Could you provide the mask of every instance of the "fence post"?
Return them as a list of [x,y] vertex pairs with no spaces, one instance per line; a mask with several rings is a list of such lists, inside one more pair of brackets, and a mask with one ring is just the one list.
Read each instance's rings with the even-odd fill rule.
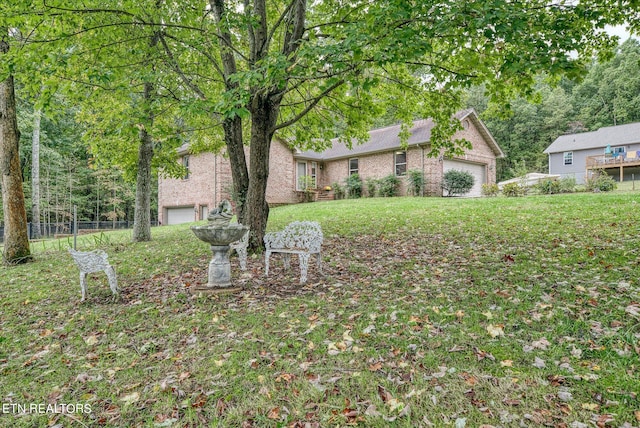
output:
[[74,238],[73,241],[73,249],[76,250],[77,238],[77,207],[78,206],[74,205],[73,212],[73,234]]

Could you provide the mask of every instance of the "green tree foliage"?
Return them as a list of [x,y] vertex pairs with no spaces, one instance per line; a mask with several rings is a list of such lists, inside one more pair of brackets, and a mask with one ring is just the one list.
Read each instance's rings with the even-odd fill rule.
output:
[[640,121],[640,42],[636,39],[629,39],[619,47],[615,56],[611,61],[593,64],[583,82],[574,88],[574,101],[577,117],[588,130],[595,130],[604,126],[617,125]]

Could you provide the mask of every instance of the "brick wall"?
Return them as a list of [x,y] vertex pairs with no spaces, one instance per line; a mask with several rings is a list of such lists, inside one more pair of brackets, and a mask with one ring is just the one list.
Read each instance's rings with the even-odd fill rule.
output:
[[206,206],[208,210],[217,205],[215,201],[214,188],[213,184],[215,181],[215,155],[210,153],[189,156],[189,167],[190,171],[189,178],[185,179],[164,178],[160,177],[158,185],[158,202],[159,206],[158,213],[160,224],[166,224],[166,209],[169,207],[181,207],[194,206],[194,216],[193,221],[198,221],[202,206]]
[[[166,224],[166,208],[194,206],[194,221],[201,220],[200,216],[203,212],[203,206],[207,212],[216,207],[222,199],[232,199],[230,194],[233,184],[230,163],[226,156],[210,153],[204,153],[196,155],[189,155],[189,162],[190,174],[188,179],[159,178],[158,190],[159,220],[162,224]],[[270,152],[270,170],[267,188],[267,201],[271,204],[293,203],[297,201],[294,189],[295,180],[293,155],[291,149],[279,141],[273,140]],[[247,159],[249,159],[249,149],[246,148]]]
[[[487,143],[474,121],[467,119],[466,129],[459,131],[454,135],[453,139],[466,139],[472,143],[472,149],[464,155],[454,158],[460,160],[482,164],[487,166],[487,182],[495,183],[495,176],[496,157],[491,148]],[[426,157],[430,146],[426,143],[423,148],[411,145],[407,150],[407,170],[424,170],[426,182],[425,195],[432,196],[442,196],[441,184],[443,176],[443,164],[439,159]],[[365,182],[370,178],[380,179],[395,172],[394,151],[373,154],[356,156],[359,162],[358,166],[360,178]],[[321,186],[330,185],[336,183],[343,184],[349,174],[349,158],[343,158],[325,161]],[[400,195],[407,195],[407,183],[405,177],[400,177],[401,181]]]

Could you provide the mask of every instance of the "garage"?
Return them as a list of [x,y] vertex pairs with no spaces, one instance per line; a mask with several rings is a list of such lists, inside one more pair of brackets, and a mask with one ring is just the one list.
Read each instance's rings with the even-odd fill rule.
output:
[[195,215],[194,206],[189,206],[187,207],[177,207],[167,208],[166,224],[168,225],[186,223],[195,221]]
[[482,164],[477,164],[456,160],[444,160],[443,173],[445,173],[449,170],[457,170],[469,172],[474,176],[474,185],[468,194],[463,195],[465,196],[474,196],[472,197],[482,196],[482,184],[486,183],[486,165]]

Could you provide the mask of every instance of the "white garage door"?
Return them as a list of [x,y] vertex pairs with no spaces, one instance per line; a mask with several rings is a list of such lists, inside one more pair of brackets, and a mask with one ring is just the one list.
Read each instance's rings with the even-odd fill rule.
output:
[[486,165],[476,164],[454,160],[444,160],[443,172],[447,172],[449,170],[458,170],[470,172],[474,177],[474,185],[470,191],[470,192],[463,196],[482,196],[482,184],[486,183]]
[[167,208],[167,225],[186,223],[195,221],[194,209],[193,205],[189,207],[185,207]]

